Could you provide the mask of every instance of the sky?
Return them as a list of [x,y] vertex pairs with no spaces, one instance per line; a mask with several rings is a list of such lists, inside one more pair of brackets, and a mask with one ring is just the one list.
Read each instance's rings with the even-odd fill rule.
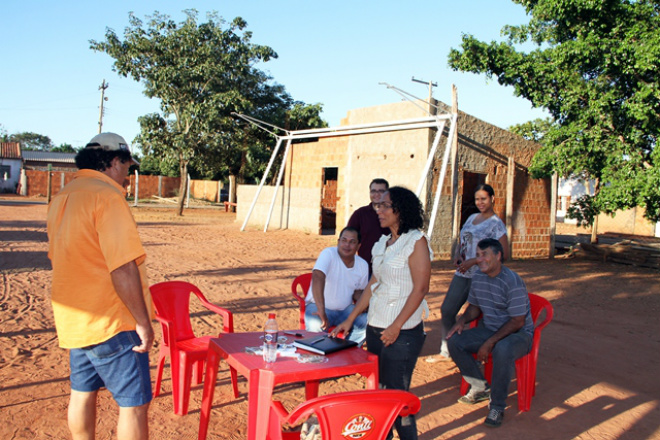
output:
[[338,0],[322,2],[311,0],[217,0],[213,1],[153,0],[101,2],[97,1],[3,0],[0,4],[0,57],[3,61],[0,71],[0,129],[9,133],[32,132],[49,136],[55,146],[67,143],[77,148],[87,143],[98,131],[102,81],[106,81],[103,130],[119,133],[130,143],[139,133],[138,116],[159,111],[159,101],[144,96],[142,85],[132,79],[121,77],[112,70],[113,60],[109,55],[91,50],[89,40],[103,41],[107,27],[122,36],[131,12],[144,21],[156,11],[180,22],[185,19],[184,9],[197,9],[199,23],[206,21],[206,12],[216,11],[227,23],[240,15],[247,23],[247,30],[252,32],[252,43],[270,46],[278,53],[278,58],[257,66],[286,88],[293,99],[310,104],[322,103],[324,119],[332,126],[338,126],[349,110],[398,102],[402,97],[379,83],[387,83],[425,100],[428,95],[428,85],[413,82],[411,78],[438,83],[433,89],[433,97],[450,104],[452,83],[457,86],[459,109],[502,128],[546,116],[542,110],[532,108],[527,100],[515,97],[513,88],[503,86],[483,75],[455,72],[448,67],[447,56],[451,48],[459,48],[462,34],[471,34],[481,40],[504,40],[499,34],[504,25],[519,25],[529,21],[522,6],[507,0],[418,0],[413,2],[388,0]]

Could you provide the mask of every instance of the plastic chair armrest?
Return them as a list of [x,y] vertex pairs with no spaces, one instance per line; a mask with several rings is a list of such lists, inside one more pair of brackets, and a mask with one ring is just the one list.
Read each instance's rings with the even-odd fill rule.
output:
[[157,315],[156,314],[155,318],[161,325],[163,328],[163,341],[164,345],[169,346],[171,351],[173,349],[175,344],[172,343],[172,341],[176,341],[174,326],[172,321]]
[[211,303],[207,301],[202,301],[203,305],[209,310],[223,317],[223,333],[233,333],[234,330],[233,325],[233,316],[232,312],[224,308]]

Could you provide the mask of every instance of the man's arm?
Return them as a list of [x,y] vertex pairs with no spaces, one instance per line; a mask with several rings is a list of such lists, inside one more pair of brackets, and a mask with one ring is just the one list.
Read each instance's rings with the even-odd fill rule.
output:
[[322,322],[321,328],[326,329],[328,324],[328,320],[325,311],[325,306],[324,295],[326,275],[321,270],[315,269],[312,273],[312,293],[315,303],[317,307],[317,313]]
[[154,339],[154,334],[149,314],[144,299],[141,281],[139,271],[136,262],[132,261],[123,265],[111,272],[111,278],[115,289],[119,297],[129,310],[136,321],[136,330],[142,342],[140,346],[132,348],[137,352],[147,352],[151,349]]
[[481,310],[478,306],[468,303],[468,306],[463,314],[457,318],[455,325],[449,330],[445,338],[448,339],[455,333],[461,334],[464,327],[467,323],[471,322],[476,319],[482,314]]
[[522,316],[511,317],[511,319],[506,323],[492,336],[484,342],[477,353],[477,360],[481,362],[487,361],[488,357],[496,343],[507,336],[518,331],[524,326],[526,315],[520,315]]

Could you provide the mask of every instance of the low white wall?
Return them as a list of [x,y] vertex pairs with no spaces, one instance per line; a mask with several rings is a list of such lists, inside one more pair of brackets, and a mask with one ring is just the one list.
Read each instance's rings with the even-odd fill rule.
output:
[[[319,188],[296,188],[292,190],[280,187],[274,205],[268,229],[294,229],[316,234],[320,233],[321,194]],[[253,209],[247,227],[252,228],[263,229],[267,219],[275,187],[264,185]],[[237,185],[237,210],[236,221],[243,224],[252,204],[259,185]]]

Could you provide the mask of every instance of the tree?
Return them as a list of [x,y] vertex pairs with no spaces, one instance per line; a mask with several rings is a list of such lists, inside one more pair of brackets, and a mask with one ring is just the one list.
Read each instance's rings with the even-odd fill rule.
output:
[[[660,149],[656,147],[660,127],[660,4],[655,0],[513,0],[524,6],[531,19],[527,25],[503,27],[507,42],[482,42],[469,35],[464,35],[460,49],[451,49],[448,59],[452,69],[495,76],[500,84],[514,87],[515,94],[529,100],[533,106],[547,109],[553,120],[543,138],[542,147],[535,156],[530,169],[534,177],[546,176],[553,171],[564,177],[580,175],[595,182],[595,195],[584,200],[581,206],[574,206],[574,213],[582,212],[587,223],[593,222],[594,214],[641,206],[646,209],[646,217],[654,222],[660,220]],[[531,42],[536,48],[528,52],[516,50],[516,46]]]
[[244,31],[247,23],[238,16],[223,30],[224,22],[215,14],[208,14],[206,23],[197,24],[197,11],[186,10],[187,20],[178,24],[156,11],[146,26],[131,13],[129,17],[130,25],[125,29],[123,42],[112,29],[107,29],[104,42],[89,41],[93,50],[105,52],[115,59],[113,69],[120,74],[143,82],[146,96],[160,99],[162,115],[154,114],[139,118],[142,129],[139,141],[150,153],[167,158],[176,158],[179,164],[181,178],[179,210],[181,216],[185,199],[187,166],[195,156],[202,155],[209,145],[218,144],[218,134],[231,125],[231,112],[251,108],[251,103],[241,91],[245,90],[244,84],[252,84],[258,72],[254,66],[258,62],[266,62],[278,55],[269,47],[250,43],[251,32]]
[[49,151],[53,148],[53,144],[50,138],[47,136],[31,132],[23,132],[21,133],[16,133],[9,136],[9,142],[19,142],[24,150],[34,150]]
[[9,142],[9,138],[8,134],[6,130],[2,124],[0,124],[0,142]]
[[78,153],[77,152],[76,148],[75,150],[72,145],[67,143],[64,143],[60,145],[60,146],[52,148],[52,152],[74,153]]

